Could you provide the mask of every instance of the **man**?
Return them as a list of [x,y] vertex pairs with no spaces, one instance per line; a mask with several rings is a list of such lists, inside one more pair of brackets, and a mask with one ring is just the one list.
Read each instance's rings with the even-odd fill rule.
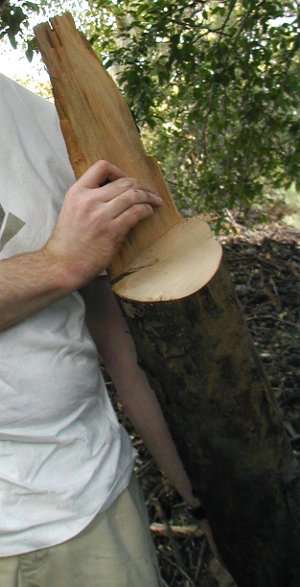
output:
[[135,456],[125,430],[120,426],[112,409],[97,362],[97,349],[101,355],[131,420],[160,466],[188,504],[195,507],[198,503],[179,458],[156,399],[137,363],[134,345],[125,325],[104,271],[127,233],[135,224],[154,213],[163,202],[150,186],[124,175],[119,169],[103,161],[96,163],[76,183],[69,164],[54,106],[0,75],[0,121],[1,135],[0,180],[0,390],[0,584],[6,587],[155,587],[161,584],[150,538],[144,504],[132,473]]

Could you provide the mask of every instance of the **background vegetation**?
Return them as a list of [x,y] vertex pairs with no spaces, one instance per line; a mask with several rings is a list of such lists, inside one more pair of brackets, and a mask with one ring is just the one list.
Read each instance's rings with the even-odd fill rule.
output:
[[149,151],[159,160],[183,214],[190,214],[199,211],[223,213],[234,208],[247,212],[277,197],[278,191],[288,189],[297,206],[297,192],[300,188],[300,132],[299,109],[300,71],[300,0],[229,0],[225,1],[177,0],[95,0],[90,2],[37,0],[16,2],[12,0],[6,8],[0,29],[0,36],[9,36],[12,45],[23,43],[29,59],[35,49],[30,23],[36,14],[41,22],[51,14],[70,10],[105,65],[112,71],[128,101]]

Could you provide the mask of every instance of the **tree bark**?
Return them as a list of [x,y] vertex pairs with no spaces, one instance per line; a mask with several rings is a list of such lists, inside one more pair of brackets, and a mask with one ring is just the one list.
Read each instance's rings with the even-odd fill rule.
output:
[[65,15],[51,20],[52,26],[40,25],[36,30],[37,39],[52,80],[54,93],[63,131],[75,173],[79,175],[97,159],[104,158],[120,166],[127,173],[147,180],[157,188],[165,201],[163,209],[132,231],[112,264],[111,277],[137,347],[140,362],[157,393],[178,449],[195,488],[199,491],[224,562],[240,587],[299,587],[300,581],[300,486],[299,468],[283,430],[280,412],[275,402],[242,316],[227,269],[221,261],[220,246],[211,236],[207,225],[197,218],[185,222],[178,213],[156,163],[146,155],[129,112],[117,89],[76,30],[70,15]]
[[299,486],[298,467],[282,427],[281,415],[275,402],[245,324],[224,264],[208,285],[196,293],[182,300],[159,303],[123,302],[123,308],[138,349],[140,362],[159,398],[177,446],[193,484],[199,491],[224,562],[239,587],[295,587],[300,584],[299,555]]

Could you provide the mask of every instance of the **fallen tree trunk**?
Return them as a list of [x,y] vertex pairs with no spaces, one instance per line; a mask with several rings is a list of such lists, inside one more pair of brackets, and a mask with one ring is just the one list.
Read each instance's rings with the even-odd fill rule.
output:
[[146,155],[128,109],[115,85],[76,30],[70,14],[51,20],[52,28],[47,24],[37,27],[36,36],[51,78],[55,99],[71,161],[76,175],[80,175],[96,160],[102,158],[116,164],[129,174],[146,180],[156,188],[164,199],[164,206],[130,233],[110,269],[111,279],[136,343],[140,361],[157,393],[179,451],[195,488],[199,490],[222,557],[239,587],[300,587],[300,550],[300,487],[299,468],[282,427],[281,417],[242,317],[230,278],[221,258],[221,248],[211,235],[208,227],[199,217],[184,221],[177,211],[156,162]]

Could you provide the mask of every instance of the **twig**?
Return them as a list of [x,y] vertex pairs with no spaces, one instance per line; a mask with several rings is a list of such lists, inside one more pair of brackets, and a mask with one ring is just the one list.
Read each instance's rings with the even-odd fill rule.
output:
[[176,567],[181,573],[189,582],[189,587],[197,587],[197,586],[194,581],[189,575],[184,568],[183,568],[174,560],[170,558],[163,552],[161,552],[161,556],[168,560],[168,563],[172,566]]
[[203,540],[201,546],[199,556],[195,573],[194,580],[195,584],[197,584],[201,571],[203,565],[203,561],[207,543],[206,540]]
[[[259,320],[272,320],[272,321],[281,323],[295,328],[299,331],[300,327],[297,323],[290,322],[292,321],[285,320],[275,315],[256,315],[255,317],[247,318],[246,319],[246,320],[253,319],[261,321]],[[265,305],[264,304],[260,304],[263,305]],[[264,303],[266,304],[267,302]]]
[[[188,526],[168,525],[171,531],[174,536],[183,537],[203,537],[203,532],[197,524],[193,524]],[[150,531],[161,536],[169,536],[165,524],[155,523],[150,524]]]
[[172,550],[174,558],[177,562],[180,568],[184,568],[184,563],[173,533],[171,527],[161,506],[158,500],[154,500],[154,506],[159,517],[162,521],[162,524],[165,529],[166,536],[168,537]]

